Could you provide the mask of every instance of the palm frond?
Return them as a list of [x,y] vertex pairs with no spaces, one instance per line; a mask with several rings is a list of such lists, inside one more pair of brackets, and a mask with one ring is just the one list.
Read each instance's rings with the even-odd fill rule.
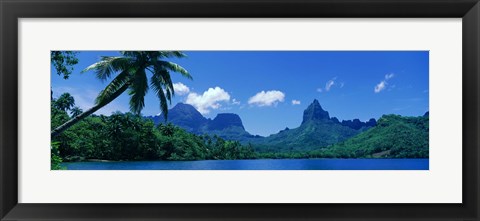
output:
[[170,58],[174,57],[179,58],[187,57],[187,55],[180,51],[159,51],[159,56],[162,57],[166,58]]
[[169,94],[167,94],[167,98],[171,97],[171,95],[174,95],[174,89],[172,80],[169,71],[165,69],[155,69],[155,74],[160,78],[162,83],[166,90],[168,89]]
[[130,109],[133,113],[138,114],[140,114],[141,110],[143,109],[145,105],[144,98],[147,92],[149,87],[148,85],[148,81],[146,76],[145,69],[140,69],[134,74],[132,81],[133,79],[131,86],[130,84],[129,95],[131,96],[130,101]]
[[156,66],[160,66],[159,69],[159,70],[164,69],[179,73],[183,76],[191,80],[193,79],[191,75],[188,72],[188,71],[179,65],[175,63],[161,60],[157,60],[156,62]]
[[168,108],[167,97],[165,96],[165,92],[163,86],[165,85],[163,80],[160,75],[158,75],[154,74],[151,78],[151,86],[160,101],[160,108],[166,121],[168,113]]
[[100,61],[91,65],[85,69],[80,73],[83,73],[92,70],[94,70],[96,74],[96,77],[101,80],[104,81],[109,78],[113,74],[119,71],[127,69],[130,65],[130,58],[126,57],[115,57],[103,56]]
[[101,91],[95,100],[95,102],[98,106],[98,104],[103,104],[107,103],[111,101],[112,97],[115,93],[116,92],[126,84],[128,84],[131,79],[130,80],[131,75],[130,74],[129,69],[123,71],[116,77],[106,86],[104,90]]
[[171,105],[171,100],[173,92],[173,90],[171,90],[171,89],[167,87],[165,91],[165,92],[167,99]]
[[139,51],[122,51],[120,52],[123,56],[132,57],[137,57],[142,53]]

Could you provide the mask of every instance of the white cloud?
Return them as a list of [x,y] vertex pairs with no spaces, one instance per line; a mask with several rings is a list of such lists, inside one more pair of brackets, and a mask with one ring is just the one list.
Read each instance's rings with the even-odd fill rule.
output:
[[394,77],[394,74],[392,73],[388,74],[385,75],[385,80],[388,80]]
[[333,85],[335,85],[334,79],[333,79],[331,80],[330,80],[326,83],[325,88],[326,91],[329,91]]
[[174,83],[173,86],[175,93],[176,94],[181,96],[184,95],[188,94],[190,91],[189,87],[188,87],[182,83],[180,82],[176,83]]
[[376,85],[374,89],[375,93],[378,93],[385,89],[387,82],[385,81],[381,81],[380,83]]
[[292,101],[292,105],[300,105],[301,103],[301,101],[297,100],[292,100],[291,103]]
[[[386,89],[386,88],[388,84],[388,82],[387,81],[395,76],[393,73],[390,73],[385,75],[384,80],[383,80],[374,87],[374,92],[377,93],[381,92],[382,90]],[[395,86],[394,84],[391,88],[394,88]],[[390,90],[392,89],[388,89]]]
[[340,88],[341,88],[345,85],[344,84],[343,82],[339,83],[336,81],[337,77],[335,77],[329,80],[325,83],[325,87],[321,88],[317,88],[318,93],[319,92],[324,92],[322,91],[329,92],[333,87],[338,86]]
[[186,100],[186,103],[189,104],[193,105],[200,113],[204,114],[208,114],[210,111],[210,109],[217,109],[221,107],[221,106],[219,102],[225,101],[229,101],[230,99],[230,95],[223,89],[218,86],[214,88],[210,88],[201,95],[198,94],[193,92],[189,93]]
[[285,97],[285,95],[283,92],[275,90],[271,90],[273,91],[266,91],[268,92],[262,91],[260,92],[255,95],[248,100],[248,104],[260,106],[270,106],[275,105],[279,102],[283,102]]
[[232,99],[232,104],[235,105],[240,105],[241,103],[241,102],[237,100],[235,99],[236,98]]

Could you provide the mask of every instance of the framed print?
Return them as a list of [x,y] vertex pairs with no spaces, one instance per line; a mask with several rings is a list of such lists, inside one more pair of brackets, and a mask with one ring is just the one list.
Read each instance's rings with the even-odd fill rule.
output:
[[343,220],[385,219],[390,220],[478,220],[478,184],[479,160],[478,143],[479,5],[477,0],[466,1],[418,0],[408,2],[383,0],[379,1],[202,1],[43,1],[1,1],[2,33],[0,139],[1,143],[1,220],[53,219],[78,220],[90,219],[165,220],[175,219],[268,220],[276,219]]

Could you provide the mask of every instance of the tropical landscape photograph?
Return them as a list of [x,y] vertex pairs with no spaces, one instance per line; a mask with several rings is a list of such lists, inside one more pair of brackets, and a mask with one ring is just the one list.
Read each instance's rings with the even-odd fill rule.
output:
[[51,170],[429,170],[429,51],[51,51],[51,155]]

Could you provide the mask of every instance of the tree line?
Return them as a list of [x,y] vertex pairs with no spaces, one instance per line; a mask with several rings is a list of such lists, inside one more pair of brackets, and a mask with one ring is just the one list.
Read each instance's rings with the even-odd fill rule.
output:
[[[251,159],[255,157],[252,145],[242,145],[237,141],[229,141],[216,136],[191,134],[180,128],[171,124],[161,124],[156,126],[153,121],[136,114],[116,112],[109,116],[99,115],[92,115],[79,122],[52,139],[54,158],[59,157],[65,161],[73,161],[93,159],[120,161],[151,160],[198,160],[221,159]],[[51,129],[74,117],[78,110],[73,104],[64,101],[74,99],[68,94],[63,94],[57,99],[52,99],[51,112]]]

